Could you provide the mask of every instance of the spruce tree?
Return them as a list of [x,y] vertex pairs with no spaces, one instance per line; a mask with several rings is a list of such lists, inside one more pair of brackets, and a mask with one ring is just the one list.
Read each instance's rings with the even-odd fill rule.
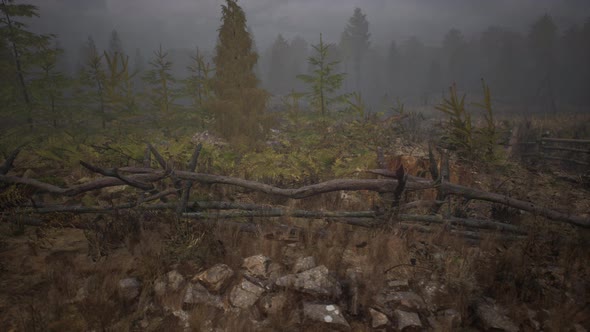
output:
[[163,119],[174,115],[173,112],[176,108],[175,101],[177,97],[176,85],[176,81],[171,72],[172,66],[172,62],[168,60],[168,53],[163,50],[161,44],[159,49],[154,52],[154,57],[149,63],[151,69],[147,70],[143,78],[149,89],[148,93],[152,108],[157,118]]
[[263,120],[268,94],[258,87],[259,81],[254,72],[254,68],[258,59],[257,53],[253,51],[253,40],[247,29],[245,13],[235,0],[226,0],[226,4],[222,6],[222,23],[218,33],[218,40],[213,61],[216,69],[212,82],[212,89],[216,98],[210,105],[215,117],[215,126],[217,131],[227,139],[236,143],[252,143],[262,136],[265,132],[263,124]]
[[348,54],[352,61],[355,80],[355,89],[360,92],[361,86],[361,67],[362,61],[370,45],[370,41],[369,24],[365,16],[360,8],[355,8],[353,15],[349,19],[348,24],[342,36],[342,40],[341,44],[346,46],[345,50],[349,52]]
[[87,41],[82,50],[82,62],[79,74],[79,78],[81,85],[82,91],[79,91],[79,96],[81,100],[81,105],[86,106],[97,107],[102,129],[106,128],[107,119],[106,108],[105,83],[107,74],[103,62],[103,55],[99,53],[93,38],[89,36]]
[[0,40],[3,40],[10,51],[10,61],[9,65],[14,68],[17,80],[20,97],[15,105],[24,106],[26,117],[26,122],[31,130],[33,129],[34,117],[34,101],[31,95],[31,89],[29,85],[30,79],[28,76],[32,67],[39,62],[40,52],[41,49],[50,45],[53,35],[36,34],[28,30],[26,24],[19,20],[21,18],[28,18],[39,17],[37,6],[26,4],[15,4],[13,0],[1,0],[0,5]]
[[340,73],[334,73],[334,68],[338,63],[338,61],[329,61],[329,50],[332,45],[323,42],[322,34],[320,34],[320,40],[318,44],[312,46],[316,54],[311,56],[308,60],[313,72],[309,75],[299,75],[298,78],[308,84],[311,90],[307,94],[312,106],[319,112],[324,120],[329,112],[330,106],[336,102],[343,102],[347,95],[334,95],[341,87],[346,74]]
[[192,101],[194,110],[199,117],[201,129],[204,129],[206,123],[209,122],[211,117],[205,105],[205,103],[209,101],[212,95],[211,84],[212,75],[214,70],[206,60],[204,55],[198,48],[195,54],[191,56],[191,62],[187,69],[189,72],[189,77],[183,80],[184,88],[184,95],[190,97]]
[[118,33],[118,31],[114,29],[111,33],[111,34],[109,42],[109,48],[108,53],[113,56],[116,53],[122,54],[125,53],[122,44],[122,42]]
[[289,72],[288,68],[290,51],[288,42],[287,42],[280,33],[271,47],[271,55],[269,73],[269,80],[271,88],[271,92],[277,94],[286,94],[289,90]]

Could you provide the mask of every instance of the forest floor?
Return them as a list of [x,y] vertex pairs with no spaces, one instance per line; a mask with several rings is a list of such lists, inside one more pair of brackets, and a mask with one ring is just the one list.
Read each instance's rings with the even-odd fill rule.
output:
[[[264,318],[249,308],[247,314],[227,314],[226,310],[208,311],[199,306],[186,309],[187,318],[177,312],[163,309],[151,311],[154,283],[169,271],[177,271],[187,279],[216,264],[223,263],[235,271],[241,271],[245,257],[262,254],[283,267],[291,267],[297,259],[313,256],[317,265],[325,265],[337,280],[345,280],[351,268],[360,276],[359,313],[352,314],[347,296],[334,301],[342,306],[351,331],[374,331],[375,319],[368,310],[378,307],[375,299],[393,280],[407,280],[410,287],[436,309],[415,310],[420,316],[420,327],[410,327],[403,330],[510,330],[511,326],[524,331],[582,331],[590,326],[590,235],[587,230],[545,220],[520,211],[482,203],[471,202],[461,206],[462,213],[471,217],[490,214],[508,222],[524,225],[529,235],[517,241],[510,241],[494,234],[484,235],[481,240],[475,241],[453,236],[442,227],[433,227],[430,233],[390,226],[378,229],[367,229],[342,224],[291,218],[271,218],[259,220],[259,231],[253,234],[240,232],[236,227],[219,225],[181,229],[173,223],[143,222],[138,230],[115,234],[106,247],[95,239],[108,233],[69,228],[17,227],[12,223],[0,223],[0,325],[3,331],[103,331],[183,330],[210,331],[297,331],[342,329],[307,322],[305,318],[279,317]],[[583,216],[590,215],[590,190],[586,184],[574,183],[557,174],[554,168],[526,168],[509,161],[499,171],[454,165],[450,180],[531,201],[546,207]],[[335,209],[367,209],[374,197],[355,196],[355,202],[343,201],[339,195],[328,194],[320,199],[281,202],[296,207]],[[310,234],[325,234],[321,236],[270,236],[265,226],[278,221],[303,228]],[[120,296],[120,281],[130,277],[141,281],[141,295],[131,301]],[[482,299],[493,299],[503,316],[489,322],[478,306]],[[442,309],[457,313],[457,317],[443,329],[436,322]],[[434,282],[447,289],[429,302],[425,283]],[[260,202],[260,196],[237,191],[229,192],[233,199]],[[382,330],[399,330],[402,318],[389,315],[390,323],[378,327]],[[297,297],[289,297],[293,307],[301,307],[301,301],[326,302],[324,298]],[[143,217],[124,215],[119,218],[124,222]],[[148,218],[157,221],[165,221],[169,216],[159,215]],[[156,323],[145,316],[160,316]],[[503,326],[502,320],[507,320],[511,323]]]

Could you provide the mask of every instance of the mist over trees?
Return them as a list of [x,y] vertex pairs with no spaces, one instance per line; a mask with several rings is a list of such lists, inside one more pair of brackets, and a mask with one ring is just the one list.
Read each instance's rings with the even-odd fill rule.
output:
[[[148,115],[155,121],[169,120],[180,114],[187,116],[201,129],[211,124],[223,137],[263,137],[268,128],[269,119],[264,114],[269,105],[276,105],[276,100],[288,96],[301,96],[319,112],[348,107],[346,103],[332,103],[328,95],[341,96],[356,93],[371,112],[389,111],[399,103],[415,107],[432,107],[446,94],[451,84],[456,84],[458,91],[477,96],[481,94],[481,77],[487,81],[497,103],[532,112],[580,109],[590,101],[590,18],[569,26],[558,25],[549,13],[531,21],[525,31],[516,31],[499,25],[487,27],[480,32],[465,32],[451,25],[436,44],[411,35],[381,43],[372,42],[371,19],[361,8],[354,8],[350,17],[341,17],[343,29],[338,40],[306,40],[297,34],[278,31],[269,47],[259,56],[252,30],[247,23],[246,12],[233,0],[228,0],[221,10],[222,16],[215,50],[204,49],[198,45],[184,48],[168,49],[162,46],[157,49],[126,48],[126,40],[117,28],[103,36],[89,36],[74,50],[63,48],[55,35],[31,32],[26,25],[40,14],[37,7],[3,0],[1,4],[0,31],[1,75],[10,79],[0,82],[3,117],[34,128],[38,123],[57,128],[99,120],[99,128],[115,127],[137,116]],[[104,48],[98,47],[95,38],[107,41]],[[274,103],[266,103],[273,96]]]

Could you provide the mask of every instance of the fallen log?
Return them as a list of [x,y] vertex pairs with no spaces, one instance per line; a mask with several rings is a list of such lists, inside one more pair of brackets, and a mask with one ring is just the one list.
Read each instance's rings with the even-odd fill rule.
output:
[[501,204],[529,212],[552,220],[565,222],[577,226],[585,228],[590,228],[590,217],[582,217],[560,212],[546,208],[541,207],[530,202],[518,200],[507,196],[467,187],[447,182],[445,182],[440,185],[440,190],[446,194],[462,196],[466,198],[486,201]]
[[[180,179],[194,181],[206,184],[221,184],[232,185],[269,194],[298,199],[335,191],[346,190],[352,191],[365,190],[374,191],[382,193],[395,191],[398,185],[398,181],[393,179],[337,179],[292,189],[282,188],[254,181],[232,177],[191,172],[187,171],[157,170],[150,168],[122,167],[117,170],[121,172],[136,173],[126,177],[135,181],[146,182],[158,181],[168,176]],[[462,186],[445,181],[438,183],[430,181],[416,181],[409,179],[405,186],[406,190],[419,190],[431,188],[438,188],[443,195],[458,195],[466,198],[487,201],[501,204],[529,212],[552,220],[565,222],[579,227],[590,228],[590,218],[572,215],[541,207],[529,202],[519,200],[502,195]],[[79,185],[63,188],[32,179],[22,178],[0,174],[0,182],[27,184],[42,191],[69,196],[74,196],[89,191],[112,186],[127,184],[119,178],[108,178],[100,179]]]

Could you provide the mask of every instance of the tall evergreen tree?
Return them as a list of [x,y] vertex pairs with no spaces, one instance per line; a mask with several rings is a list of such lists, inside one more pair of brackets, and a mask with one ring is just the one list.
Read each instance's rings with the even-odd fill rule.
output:
[[399,96],[400,90],[400,85],[402,84],[401,69],[401,55],[396,42],[392,41],[388,50],[386,61],[386,67],[389,89],[387,90],[395,96]]
[[191,98],[194,110],[199,116],[201,130],[205,128],[205,124],[211,120],[211,117],[204,104],[209,101],[212,95],[211,86],[211,81],[214,70],[201,51],[197,49],[195,54],[191,56],[191,62],[187,69],[189,72],[189,77],[183,81],[184,85],[184,94]]
[[107,75],[103,62],[103,56],[97,49],[93,38],[89,36],[87,41],[82,50],[83,64],[79,73],[79,78],[82,86],[88,88],[86,91],[80,91],[80,95],[82,100],[82,104],[86,106],[97,106],[102,128],[105,130],[107,122],[105,84]]
[[307,67],[308,49],[308,43],[300,36],[295,36],[291,41],[289,47],[289,62],[288,67],[290,71],[289,75],[290,89],[297,91],[302,91],[305,87],[301,80],[296,79],[297,75],[305,73]]
[[530,74],[532,78],[532,85],[533,89],[531,97],[537,101],[549,106],[550,110],[555,111],[556,109],[554,93],[554,85],[556,61],[555,53],[557,28],[551,17],[547,13],[534,22],[531,27],[528,36],[529,55],[533,62]]
[[360,92],[361,86],[361,66],[363,58],[370,46],[370,41],[369,24],[364,13],[363,15],[361,8],[356,7],[353,14],[349,19],[348,24],[343,35],[341,44],[346,45],[345,51],[346,50],[352,61],[355,80],[355,89]]
[[222,6],[222,23],[219,29],[218,40],[213,61],[216,69],[212,82],[212,89],[216,97],[211,106],[215,116],[216,130],[226,138],[237,143],[250,143],[255,141],[265,133],[264,129],[261,125],[268,97],[266,91],[258,88],[258,79],[253,71],[258,59],[257,53],[253,51],[253,44],[252,37],[247,29],[245,13],[235,0],[226,0],[226,4]]
[[168,52],[164,51],[160,44],[158,51],[154,51],[154,56],[149,63],[150,67],[146,72],[143,78],[149,88],[148,94],[152,107],[152,109],[156,115],[156,118],[163,118],[172,116],[175,104],[174,103],[177,97],[177,94],[175,85],[176,81],[171,72],[172,68],[172,62],[168,58]]
[[290,81],[289,72],[289,55],[290,51],[288,42],[287,42],[280,33],[275,40],[271,47],[271,55],[269,73],[269,81],[272,93],[279,94],[286,94],[291,87],[289,85]]
[[125,53],[123,47],[118,31],[115,28],[111,33],[109,41],[109,47],[108,52],[110,55],[114,55],[116,53],[123,54]]
[[463,34],[457,29],[453,28],[447,32],[444,38],[443,45],[443,50],[446,62],[447,81],[458,82],[464,85],[465,84],[465,77],[463,73],[467,58],[466,56],[466,48],[467,46]]
[[13,66],[18,80],[18,87],[21,96],[19,104],[24,106],[26,117],[26,121],[30,129],[33,130],[34,116],[33,112],[34,107],[29,84],[30,80],[26,77],[30,74],[29,70],[34,64],[38,63],[41,49],[50,45],[52,35],[36,34],[28,30],[26,24],[18,19],[25,18],[39,17],[38,9],[35,5],[21,4],[15,4],[15,0],[1,0],[0,5],[0,40],[4,41],[10,50],[12,63],[9,65]]
[[64,51],[57,44],[51,48],[45,46],[41,49],[39,63],[39,72],[32,83],[32,93],[37,108],[43,112],[42,118],[48,119],[52,123],[53,128],[57,128],[59,123],[65,120],[66,99],[64,93],[70,81],[65,74],[58,69],[58,62]]

